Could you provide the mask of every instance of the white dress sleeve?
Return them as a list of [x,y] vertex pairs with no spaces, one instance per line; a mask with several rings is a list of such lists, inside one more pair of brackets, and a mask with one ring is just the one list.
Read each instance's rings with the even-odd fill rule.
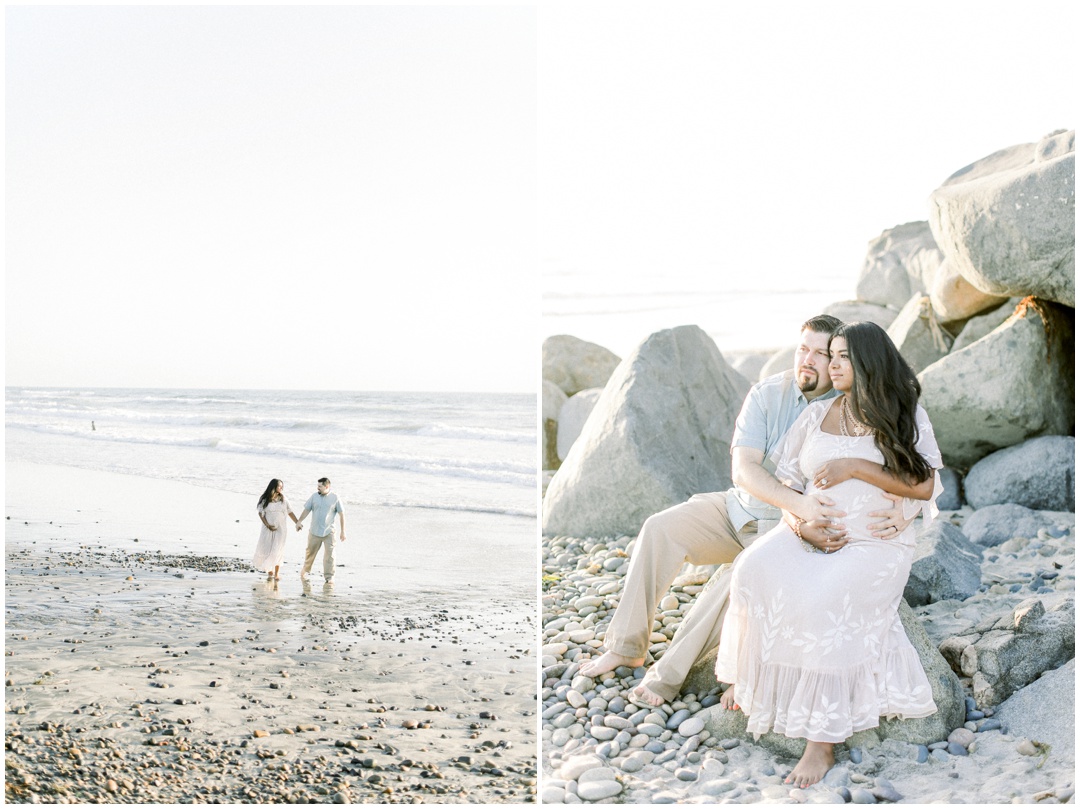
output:
[[807,438],[820,424],[828,410],[828,401],[810,404],[798,417],[773,455],[775,462],[774,476],[782,483],[801,493],[805,491],[807,482],[799,460],[802,448]]
[[921,511],[924,525],[928,524],[940,513],[935,501],[943,492],[943,487],[938,470],[943,467],[942,457],[934,435],[933,428],[927,413],[921,405],[917,405],[916,414],[916,422],[917,438],[915,448],[933,470],[934,484],[933,492],[929,500],[919,500],[907,497],[903,500],[902,509],[905,519],[911,519]]

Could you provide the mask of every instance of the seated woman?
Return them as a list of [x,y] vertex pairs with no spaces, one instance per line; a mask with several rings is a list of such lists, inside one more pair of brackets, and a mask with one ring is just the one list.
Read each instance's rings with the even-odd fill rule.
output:
[[818,553],[786,525],[779,526],[740,554],[733,565],[730,604],[722,629],[716,671],[719,682],[733,683],[720,704],[745,711],[749,730],[756,737],[769,731],[808,740],[803,756],[786,780],[803,788],[819,781],[834,763],[833,745],[879,724],[879,718],[922,718],[937,711],[926,675],[896,612],[909,574],[916,534],[912,526],[892,538],[877,538],[866,528],[869,513],[885,506],[882,475],[889,472],[907,484],[906,516],[913,516],[921,506],[925,524],[935,517],[941,459],[927,413],[917,402],[921,389],[917,378],[885,332],[873,323],[855,323],[839,327],[831,336],[829,374],[841,397],[811,404],[793,425],[781,450],[776,476],[806,497],[825,489],[846,514],[847,538]]

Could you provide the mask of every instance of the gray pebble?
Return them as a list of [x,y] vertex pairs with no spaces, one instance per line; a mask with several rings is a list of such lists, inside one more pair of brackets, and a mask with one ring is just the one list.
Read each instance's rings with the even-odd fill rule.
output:
[[948,753],[955,756],[968,756],[968,751],[965,746],[956,742],[949,742],[947,748]]
[[679,802],[679,796],[671,792],[659,792],[652,796],[651,802],[654,804],[673,804]]
[[686,709],[682,709],[677,711],[668,718],[665,725],[667,729],[675,730],[679,727],[681,723],[690,718],[690,711]]
[[976,732],[983,732],[993,730],[1000,730],[1002,727],[1000,720],[995,718],[991,718],[982,721],[978,723],[977,730]]
[[859,764],[863,761],[863,756],[862,752],[860,748],[852,748],[849,752],[849,756],[851,761],[855,764]]
[[929,756],[929,752],[928,748],[924,745],[917,745],[917,755],[916,757],[917,763],[925,763]]
[[675,771],[675,776],[680,780],[686,782],[696,781],[698,777],[698,772],[694,769],[683,767],[685,768],[680,768]]
[[851,803],[856,804],[877,804],[877,799],[869,790],[862,788],[857,788],[851,791]]
[[673,749],[665,750],[654,759],[654,764],[661,765],[674,759],[677,755],[677,751]]
[[584,783],[579,783],[578,788],[578,796],[583,800],[597,801],[617,795],[622,791],[622,786],[616,781],[613,780],[609,781],[591,781]]
[[730,750],[735,748],[740,745],[740,741],[737,739],[725,739],[720,742],[720,746],[725,750]]
[[947,762],[949,759],[949,754],[944,750],[940,749],[936,749],[930,752],[930,758],[940,762]]

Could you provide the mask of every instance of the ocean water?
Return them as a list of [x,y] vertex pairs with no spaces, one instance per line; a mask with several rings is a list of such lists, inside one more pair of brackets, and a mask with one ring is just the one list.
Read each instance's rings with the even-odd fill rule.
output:
[[[271,478],[284,479],[286,496],[297,516],[320,477],[328,477],[346,508],[348,541],[338,544],[338,563],[367,572],[368,582],[390,587],[413,581],[474,584],[491,577],[482,561],[513,569],[513,579],[525,583],[535,571],[537,494],[536,473],[536,398],[525,394],[501,394],[22,388],[6,388],[6,461],[68,467],[185,484],[192,487],[192,509],[200,508],[201,490],[242,494],[240,512],[216,533],[214,526],[192,540],[196,550],[243,557],[252,553],[258,532],[255,502]],[[286,563],[300,564],[303,543],[298,535],[287,550]]]
[[858,274],[856,270],[811,275],[801,268],[760,267],[744,270],[658,270],[654,272],[570,267],[555,261],[548,262],[543,271],[543,335],[567,334],[599,344],[623,358],[653,332],[682,325],[698,325],[711,336],[722,353],[755,350],[775,350],[797,343],[799,325],[834,302],[853,299]]

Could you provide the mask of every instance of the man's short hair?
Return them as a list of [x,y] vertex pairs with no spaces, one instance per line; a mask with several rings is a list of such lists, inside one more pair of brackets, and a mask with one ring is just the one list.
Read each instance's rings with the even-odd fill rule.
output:
[[817,333],[830,334],[837,328],[843,325],[843,322],[837,318],[826,314],[820,314],[808,320],[802,325],[801,330],[809,330]]
[[320,478],[317,482],[320,484],[326,485],[330,485],[332,483],[331,482],[329,478],[323,477],[324,478]]

